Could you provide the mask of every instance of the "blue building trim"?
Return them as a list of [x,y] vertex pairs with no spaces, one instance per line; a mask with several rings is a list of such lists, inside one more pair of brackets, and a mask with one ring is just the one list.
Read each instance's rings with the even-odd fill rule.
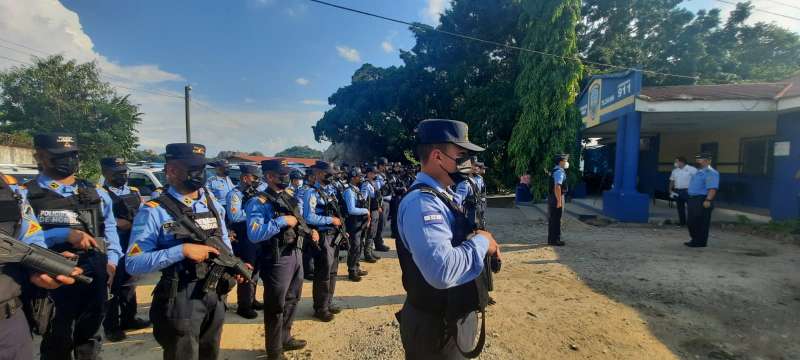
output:
[[774,156],[773,181],[770,199],[770,214],[773,220],[786,220],[800,217],[800,180],[796,179],[796,175],[800,168],[800,110],[779,115],[777,121],[775,143],[788,143],[790,150],[789,155]]

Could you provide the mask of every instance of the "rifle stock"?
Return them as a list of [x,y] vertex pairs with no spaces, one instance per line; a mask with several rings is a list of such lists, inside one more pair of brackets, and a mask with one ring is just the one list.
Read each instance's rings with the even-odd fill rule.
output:
[[[4,234],[0,234],[0,263],[18,263],[25,267],[35,271],[47,274],[53,277],[59,275],[70,276],[77,262],[69,259],[59,254],[44,248],[34,245],[30,245]],[[92,278],[83,275],[73,276],[76,281],[87,284],[92,283]]]

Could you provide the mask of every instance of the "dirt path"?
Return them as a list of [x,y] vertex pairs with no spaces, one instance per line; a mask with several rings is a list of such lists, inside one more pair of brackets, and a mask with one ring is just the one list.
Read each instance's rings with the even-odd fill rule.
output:
[[[499,303],[489,309],[487,344],[483,359],[796,359],[800,358],[800,280],[798,276],[800,247],[732,233],[713,231],[710,248],[697,250],[682,247],[687,233],[682,229],[615,225],[601,228],[569,220],[566,226],[564,238],[569,246],[555,249],[541,245],[546,239],[546,227],[542,221],[529,218],[518,209],[489,209],[489,223],[499,241],[504,243],[503,270],[496,277],[494,297]],[[394,313],[399,310],[404,298],[398,264],[393,251],[377,264],[365,264],[370,273],[362,283],[351,283],[340,276],[335,301],[346,309],[331,323],[320,323],[311,318],[311,284],[306,282],[294,334],[310,343],[306,350],[289,353],[291,359],[401,359],[403,354]],[[264,359],[262,319],[246,320],[228,312],[222,342],[222,359]],[[129,333],[129,339],[120,343],[104,345],[104,359],[160,359],[161,353],[149,330]],[[152,284],[138,287],[142,313],[146,316]],[[235,293],[228,301],[235,304]],[[347,273],[342,265],[339,274]]]

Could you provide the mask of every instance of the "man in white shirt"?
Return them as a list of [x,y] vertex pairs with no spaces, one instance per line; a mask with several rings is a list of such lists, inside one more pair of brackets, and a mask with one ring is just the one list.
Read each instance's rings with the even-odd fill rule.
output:
[[688,194],[687,190],[691,179],[697,172],[696,168],[687,164],[685,157],[681,156],[677,156],[674,163],[674,168],[669,179],[670,181],[669,187],[670,193],[670,197],[676,201],[677,205],[677,209],[679,216],[679,226],[686,226],[686,205],[688,198]]

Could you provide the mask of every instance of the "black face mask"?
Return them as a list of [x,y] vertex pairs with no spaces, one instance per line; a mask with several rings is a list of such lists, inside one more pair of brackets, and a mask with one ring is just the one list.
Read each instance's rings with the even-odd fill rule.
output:
[[67,177],[76,173],[78,169],[79,163],[78,153],[71,153],[66,155],[51,158],[50,161],[53,167],[50,170],[57,175],[63,178]]
[[199,169],[191,169],[187,170],[187,174],[185,179],[183,180],[183,184],[188,190],[193,191],[197,191],[205,185],[206,181],[206,173],[204,167]]
[[225,168],[221,170],[222,175],[220,176],[228,176],[230,173],[230,169],[226,168]]
[[278,188],[282,190],[290,186],[291,182],[290,176],[288,174],[286,175],[279,175],[278,178],[277,182],[275,184]]
[[334,176],[329,174],[330,175],[326,175],[320,180],[321,184],[325,185],[329,185],[331,183],[334,178]]
[[127,172],[117,172],[119,173],[114,173],[110,179],[109,178],[109,183],[113,186],[118,188],[122,187],[126,184],[128,180],[128,176]]
[[450,178],[456,184],[466,180],[472,172],[472,167],[471,158],[465,155],[465,156],[454,158],[443,152],[441,153],[456,163],[456,169],[453,173],[448,171],[442,167],[443,170],[447,171]]

